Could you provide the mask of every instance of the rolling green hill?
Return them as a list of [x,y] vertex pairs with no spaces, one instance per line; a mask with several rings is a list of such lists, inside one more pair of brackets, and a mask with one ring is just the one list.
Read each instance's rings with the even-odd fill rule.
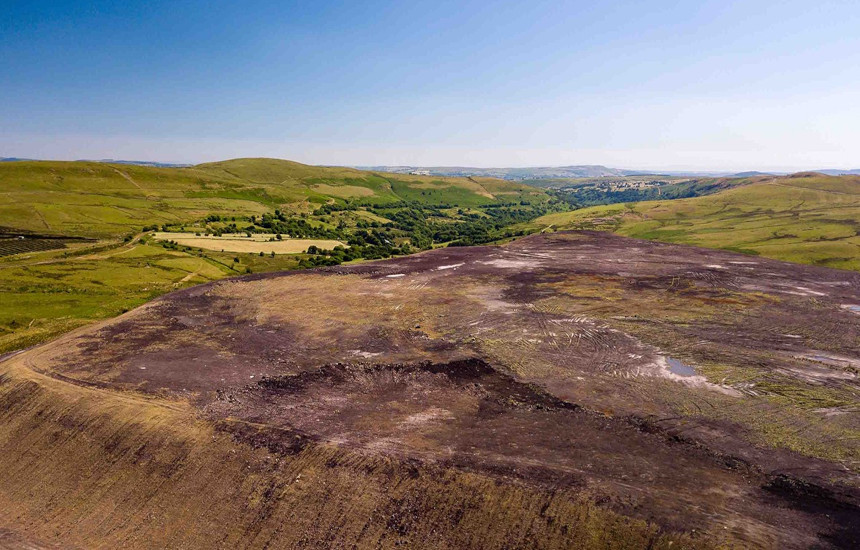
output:
[[669,201],[656,201],[598,206],[570,212],[548,214],[531,222],[529,227],[544,230],[577,229],[596,229],[612,231],[626,236],[714,248],[721,248],[778,259],[860,271],[860,176],[827,176],[815,173],[800,173],[791,176],[755,178],[751,183],[706,196]]
[[152,224],[171,224],[191,222],[210,215],[231,216],[260,215],[278,208],[307,212],[322,204],[353,199],[370,204],[389,204],[407,200],[429,205],[478,206],[525,199],[545,202],[547,196],[543,192],[524,185],[487,178],[446,178],[375,173],[346,168],[315,167],[278,159],[237,159],[185,168],[170,168],[89,162],[21,161],[0,164],[0,191],[4,199],[0,204],[0,227],[44,233],[102,238],[120,236]]

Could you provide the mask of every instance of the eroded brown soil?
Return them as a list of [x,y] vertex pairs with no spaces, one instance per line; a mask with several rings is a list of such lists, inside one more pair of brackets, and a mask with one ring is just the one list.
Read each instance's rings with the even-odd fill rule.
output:
[[[358,455],[391,459],[432,477],[453,469],[550,493],[561,490],[588,496],[617,513],[652,522],[668,532],[702,533],[702,542],[768,547],[856,547],[860,542],[860,429],[857,373],[860,369],[860,315],[849,306],[860,305],[860,274],[786,263],[724,252],[633,240],[600,233],[567,233],[529,237],[502,247],[450,248],[393,260],[306,272],[258,275],[175,292],[103,326],[72,335],[22,356],[30,368],[82,385],[192,401],[202,417],[239,442],[289,458],[316,446],[333,446]],[[671,368],[676,359],[687,366],[680,375]],[[331,465],[350,472],[348,463]]]

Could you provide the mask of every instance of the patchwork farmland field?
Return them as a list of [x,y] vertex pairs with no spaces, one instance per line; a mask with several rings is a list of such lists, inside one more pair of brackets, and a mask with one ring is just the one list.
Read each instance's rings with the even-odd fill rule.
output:
[[173,241],[181,245],[210,250],[218,250],[226,252],[257,253],[293,254],[306,253],[310,246],[330,250],[338,246],[349,247],[345,243],[334,240],[308,239],[299,239],[285,238],[278,240],[274,234],[256,234],[251,237],[240,235],[202,236],[186,233],[164,232],[155,232],[155,239],[162,241]]

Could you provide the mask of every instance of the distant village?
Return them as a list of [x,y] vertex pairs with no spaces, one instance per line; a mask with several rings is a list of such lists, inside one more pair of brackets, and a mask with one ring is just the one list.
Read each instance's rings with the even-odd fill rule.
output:
[[605,192],[613,192],[629,190],[639,190],[658,187],[674,183],[678,183],[677,181],[657,180],[634,180],[621,178],[617,179],[602,178],[593,180],[573,186],[579,189],[592,189]]

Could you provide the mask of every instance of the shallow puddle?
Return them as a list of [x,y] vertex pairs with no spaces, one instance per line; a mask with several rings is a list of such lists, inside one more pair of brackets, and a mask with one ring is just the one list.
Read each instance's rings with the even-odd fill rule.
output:
[[670,371],[675,374],[682,376],[695,376],[696,372],[694,366],[688,365],[677,359],[668,357],[666,359]]
[[828,355],[818,354],[808,355],[804,356],[804,358],[834,366],[850,365],[851,363],[850,359],[845,359]]

